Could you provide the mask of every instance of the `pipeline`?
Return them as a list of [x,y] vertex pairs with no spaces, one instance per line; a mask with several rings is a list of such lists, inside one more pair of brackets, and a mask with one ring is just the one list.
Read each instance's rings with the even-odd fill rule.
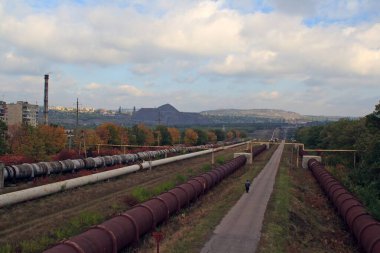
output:
[[207,154],[218,151],[223,149],[232,148],[240,145],[244,145],[244,143],[240,143],[225,147],[220,147],[213,150],[210,149],[172,157],[163,159],[156,160],[128,166],[116,169],[98,173],[76,178],[45,185],[40,186],[18,191],[8,193],[0,195],[0,208],[6,206],[19,203],[25,201],[30,200],[49,195],[66,190],[89,184],[94,183],[116,177],[143,169],[149,168],[169,163],[194,157]]
[[265,144],[264,144],[260,145],[260,146],[253,149],[252,153],[252,157],[255,157],[265,150],[267,149],[267,145]]
[[310,159],[307,166],[311,169],[314,176],[331,201],[332,201],[335,207],[348,226],[350,230],[354,235],[359,243],[366,253],[380,253],[380,223],[369,214],[359,200],[342,186],[339,181],[334,178],[324,167],[321,163],[314,159]]
[[171,154],[183,152],[192,152],[196,150],[208,149],[214,147],[211,144],[205,145],[190,147],[178,146],[159,150],[139,152],[134,154],[126,154],[107,156],[90,157],[82,159],[70,159],[59,161],[32,163],[27,163],[16,165],[9,165],[4,167],[4,181],[14,181],[22,179],[32,179],[37,177],[46,176],[53,174],[67,173],[70,172],[72,173],[84,169],[93,169],[115,165],[128,164],[133,164],[140,161],[153,159],[158,157],[162,157],[167,154]]
[[175,213],[188,205],[221,181],[226,177],[244,165],[246,161],[246,156],[239,156],[229,162],[197,177],[191,179],[185,183],[180,185],[141,204],[137,205],[131,209],[96,226],[92,227],[85,232],[60,243],[43,252],[45,253],[115,253],[129,245],[133,242],[137,242],[140,236],[154,229],[158,225]]

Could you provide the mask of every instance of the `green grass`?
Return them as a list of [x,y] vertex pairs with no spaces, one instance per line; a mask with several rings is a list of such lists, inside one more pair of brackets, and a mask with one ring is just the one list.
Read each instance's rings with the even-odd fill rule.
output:
[[47,235],[42,235],[37,238],[33,240],[26,240],[20,242],[17,250],[10,245],[5,245],[0,247],[0,253],[12,253],[16,252],[25,253],[37,253],[41,252],[45,249],[50,245],[54,243],[78,234],[83,231],[87,228],[91,226],[99,223],[103,221],[105,217],[98,213],[94,212],[83,212],[69,220],[67,224],[61,227],[56,229]]
[[0,253],[12,253],[12,249],[11,245],[7,244],[6,244],[2,246],[0,246]]
[[270,211],[266,218],[267,221],[264,225],[263,232],[262,236],[266,243],[264,243],[258,252],[263,253],[277,253],[285,252],[286,243],[289,238],[289,217],[290,195],[290,178],[287,172],[288,168],[284,166],[280,166],[278,174],[276,180],[275,188],[268,207]]
[[151,197],[151,192],[146,188],[141,186],[137,186],[132,190],[131,195],[139,202],[143,202],[147,200]]
[[213,167],[209,164],[204,164],[206,165],[203,165],[201,169],[203,173],[204,172],[209,172],[212,168]]
[[224,164],[226,162],[226,158],[224,156],[220,156],[216,158],[216,163],[220,165]]

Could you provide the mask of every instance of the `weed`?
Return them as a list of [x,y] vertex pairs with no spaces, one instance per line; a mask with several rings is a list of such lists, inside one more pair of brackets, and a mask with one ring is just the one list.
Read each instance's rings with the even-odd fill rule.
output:
[[151,197],[151,193],[145,188],[140,186],[136,186],[132,191],[131,194],[138,202],[142,202],[149,199]]
[[202,166],[201,170],[204,172],[209,172],[212,168],[210,164],[206,164]]
[[0,253],[12,253],[12,249],[11,245],[7,244],[6,244],[2,246],[0,246]]
[[176,181],[175,179],[176,183],[177,184],[184,183],[187,179],[187,177],[183,175],[179,174],[176,175]]
[[226,159],[224,156],[219,156],[218,158],[217,156],[216,163],[220,165],[221,165],[225,163]]
[[156,187],[151,191],[151,195],[154,196],[158,195],[163,192],[167,191],[175,187],[175,182],[171,181],[167,181],[169,182],[165,182]]

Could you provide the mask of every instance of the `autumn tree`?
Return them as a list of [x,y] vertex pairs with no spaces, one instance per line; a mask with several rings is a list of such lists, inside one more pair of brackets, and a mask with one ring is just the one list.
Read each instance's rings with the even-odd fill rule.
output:
[[154,136],[152,130],[144,125],[145,124],[139,124],[133,126],[130,132],[130,137],[134,142],[134,144],[141,145],[153,145],[155,141],[154,140]]
[[208,143],[213,143],[213,144],[217,142],[217,137],[214,131],[208,131],[207,133],[207,137]]
[[198,138],[198,134],[192,129],[189,128],[185,130],[184,137],[184,143],[188,145],[195,145],[197,142]]
[[25,124],[20,126],[11,126],[9,129],[9,142],[10,148],[13,154],[24,155],[31,158],[35,160],[45,160],[48,158],[46,152],[45,144],[44,142],[44,138],[41,138],[40,134],[37,128]]
[[128,131],[127,129],[113,123],[104,123],[96,128],[96,132],[100,139],[100,143],[105,144],[111,144],[115,145],[128,144]]
[[172,143],[170,144],[178,144],[180,141],[181,136],[180,131],[176,128],[168,128],[168,131],[170,135]]
[[59,152],[65,148],[65,145],[67,140],[67,136],[65,132],[63,127],[52,125],[39,125],[37,128],[37,134],[44,144],[46,154],[49,155],[55,154]]
[[226,139],[230,141],[234,138],[234,133],[232,131],[228,131],[226,135]]

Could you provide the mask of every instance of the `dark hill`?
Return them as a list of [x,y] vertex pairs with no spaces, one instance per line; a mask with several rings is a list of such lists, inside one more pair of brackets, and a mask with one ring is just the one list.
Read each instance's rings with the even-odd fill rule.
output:
[[141,123],[153,125],[161,124],[170,125],[197,125],[208,124],[211,122],[207,118],[198,113],[180,112],[174,107],[168,103],[157,108],[142,108],[133,114],[131,120],[135,123]]

